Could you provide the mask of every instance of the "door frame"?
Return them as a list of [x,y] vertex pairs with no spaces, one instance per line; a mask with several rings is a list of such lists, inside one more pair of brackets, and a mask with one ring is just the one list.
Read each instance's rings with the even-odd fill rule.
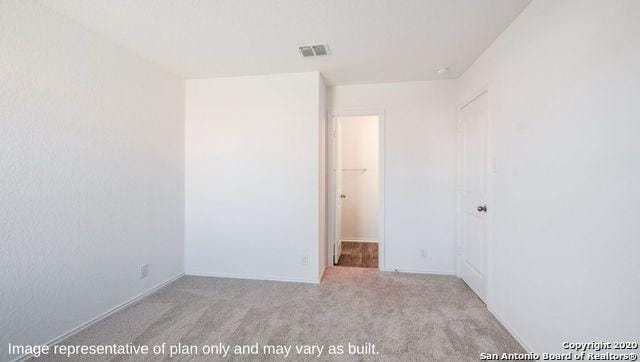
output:
[[485,294],[485,304],[489,306],[492,299],[491,287],[492,273],[491,260],[492,262],[493,218],[493,213],[494,209],[492,185],[492,175],[496,172],[495,161],[493,154],[493,143],[492,122],[490,102],[490,87],[486,85],[473,93],[457,106],[456,139],[457,166],[456,195],[456,273],[459,278],[462,278],[462,255],[463,257],[462,224],[463,211],[462,204],[462,144],[461,113],[462,109],[477,99],[484,95],[486,96],[486,140],[485,149],[486,153],[484,170],[486,186],[486,196],[487,209],[485,223],[486,229],[485,233],[486,237],[485,244],[485,273],[484,278]]
[[384,246],[385,236],[384,232],[385,208],[385,204],[384,137],[384,109],[350,109],[331,112],[329,119],[329,127],[330,133],[328,139],[328,174],[327,191],[328,198],[327,203],[329,210],[329,226],[327,242],[327,262],[328,266],[334,266],[334,237],[336,234],[336,203],[335,176],[334,172],[336,161],[336,145],[335,141],[336,123],[336,119],[341,117],[378,116],[378,137],[379,189],[378,232],[378,270],[385,270],[385,250]]

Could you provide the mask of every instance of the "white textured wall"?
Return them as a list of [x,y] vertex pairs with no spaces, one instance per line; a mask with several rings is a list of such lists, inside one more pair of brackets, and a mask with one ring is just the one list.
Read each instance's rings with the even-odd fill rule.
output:
[[[0,2],[0,273],[0,360],[7,360],[7,343],[44,343],[183,271],[184,138],[183,107],[183,81],[128,53],[31,1],[6,0]],[[144,263],[149,264],[149,277],[139,281],[139,266]]]
[[342,194],[347,196],[342,201],[342,221],[341,240],[355,240],[378,241],[379,179],[379,124],[377,116],[364,116],[362,117],[341,117],[337,119],[341,126],[342,138],[341,156],[343,169],[366,169],[366,171],[342,170]]
[[488,305],[529,348],[537,352],[563,351],[562,341],[636,341],[640,333],[640,155],[640,2],[633,0],[601,1],[597,0],[533,1],[521,15],[460,79],[460,104],[488,86],[488,103],[497,170],[493,177],[494,202],[489,205],[493,218],[493,238],[490,243]]
[[[321,150],[320,145],[320,77],[318,72],[246,77],[188,80],[186,86],[186,271],[190,274],[229,276],[247,278],[318,281],[320,266],[319,245],[321,236],[320,189],[321,178],[320,171]],[[303,265],[302,259],[307,257],[307,264]]]
[[[366,113],[384,110],[384,171],[385,175],[384,256],[384,264],[381,268],[389,270],[398,269],[403,271],[456,273],[455,213],[456,158],[455,154],[456,134],[454,81],[434,81],[343,86],[332,87],[329,97],[333,114],[339,115],[346,112]],[[422,257],[421,249],[427,249],[427,258]]]

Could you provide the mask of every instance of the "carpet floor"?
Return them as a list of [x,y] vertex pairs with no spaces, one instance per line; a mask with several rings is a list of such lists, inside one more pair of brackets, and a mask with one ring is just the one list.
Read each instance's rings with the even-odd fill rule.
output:
[[[482,301],[458,278],[451,276],[422,275],[389,273],[371,269],[333,267],[327,270],[321,285],[296,283],[185,276],[134,304],[110,316],[63,341],[61,345],[94,345],[127,344],[155,346],[164,343],[168,346],[178,344],[199,346],[198,355],[175,355],[172,360],[283,360],[283,356],[261,354],[245,356],[232,355],[234,345],[279,345],[293,345],[287,360],[453,361],[478,361],[481,352],[525,352],[522,348],[488,311]],[[169,359],[168,354],[161,358],[150,353],[146,356],[74,356],[72,360],[109,360],[116,361]],[[220,344],[230,344],[232,348],[227,357],[202,355],[202,347]],[[295,345],[325,345],[320,358],[297,353]],[[348,343],[360,346],[375,345],[375,354],[349,355]],[[331,345],[344,347],[343,355],[329,355]],[[58,356],[49,356],[39,360],[69,360]],[[360,353],[373,351],[360,348]]]

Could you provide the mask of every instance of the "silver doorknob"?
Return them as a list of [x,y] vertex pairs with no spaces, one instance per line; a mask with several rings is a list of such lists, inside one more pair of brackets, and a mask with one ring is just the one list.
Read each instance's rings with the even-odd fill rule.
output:
[[487,212],[487,206],[485,205],[481,205],[483,206],[478,206],[477,209],[478,212]]

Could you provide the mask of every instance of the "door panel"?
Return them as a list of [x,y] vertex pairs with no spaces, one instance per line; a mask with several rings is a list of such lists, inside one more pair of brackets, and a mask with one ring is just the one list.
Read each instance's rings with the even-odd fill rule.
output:
[[462,246],[461,265],[461,277],[481,299],[486,300],[486,277],[487,205],[488,168],[487,157],[488,120],[487,115],[487,96],[485,92],[460,110],[460,152],[461,160],[460,205],[461,239]]

